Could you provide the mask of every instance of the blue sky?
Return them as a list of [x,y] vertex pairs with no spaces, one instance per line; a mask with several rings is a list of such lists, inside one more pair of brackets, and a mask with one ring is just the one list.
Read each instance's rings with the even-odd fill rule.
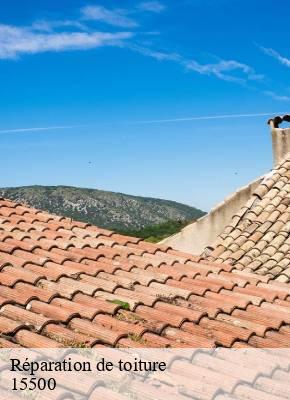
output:
[[[191,204],[207,210],[234,190],[270,169],[272,165],[271,145],[266,113],[289,112],[290,98],[289,2],[264,0],[262,8],[259,0],[104,1],[66,0],[59,1],[43,0],[11,0],[0,4],[0,109],[1,171],[0,186],[15,186],[36,184],[51,185],[63,184],[104,189],[132,194],[165,198]],[[222,117],[233,114],[251,115],[240,117]],[[216,117],[208,119],[194,119],[207,116]]]

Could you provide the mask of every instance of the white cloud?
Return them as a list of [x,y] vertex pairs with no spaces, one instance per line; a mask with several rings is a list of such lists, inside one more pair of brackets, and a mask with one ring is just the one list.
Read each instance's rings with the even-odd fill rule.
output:
[[[80,9],[82,19],[49,21],[45,20],[35,21],[31,26],[25,27],[0,24],[0,59],[13,59],[25,54],[34,54],[46,52],[56,52],[78,50],[86,50],[106,46],[126,47],[145,56],[153,58],[159,61],[172,61],[188,71],[193,71],[202,75],[213,76],[222,80],[243,84],[249,81],[262,79],[263,75],[257,75],[254,69],[248,65],[235,60],[218,60],[213,63],[202,64],[197,59],[188,59],[177,53],[164,52],[140,46],[131,40],[136,35],[133,31],[109,32],[100,32],[86,26],[86,21],[100,21],[118,27],[136,27],[137,23],[127,16],[141,9],[148,11],[160,11],[165,7],[158,1],[143,1],[131,11],[123,9],[116,9],[110,10],[102,6],[87,6]],[[138,32],[139,36],[149,32]]]
[[178,53],[174,53],[158,51],[133,44],[130,40],[134,37],[134,32],[120,32],[72,31],[67,29],[63,31],[56,30],[57,27],[78,27],[78,21],[67,21],[39,21],[35,23],[30,27],[20,27],[8,25],[0,25],[0,59],[9,59],[16,58],[23,54],[33,54],[47,52],[56,52],[74,50],[83,50],[106,46],[126,46],[132,50],[160,61],[169,61],[177,63],[187,70],[196,72],[202,75],[210,75],[226,81],[230,81],[238,83],[244,83],[249,80],[256,80],[262,77],[256,74],[253,68],[247,65],[234,60],[220,60],[215,63],[202,64],[195,60],[186,59]]
[[187,59],[176,53],[169,53],[157,51],[139,46],[131,46],[131,49],[145,55],[153,58],[159,61],[171,61],[179,64],[187,70],[196,72],[202,75],[214,76],[222,80],[239,83],[241,84],[251,80],[262,80],[263,75],[256,74],[254,69],[246,64],[233,60],[220,60],[219,62],[215,63],[202,64],[195,60]]
[[131,44],[130,49],[139,53],[145,56],[147,56],[155,59],[159,61],[170,61],[181,62],[182,59],[180,55],[175,53],[167,53],[159,51],[156,51],[151,49],[136,45],[132,45]]
[[82,20],[93,21],[98,21],[110,25],[125,28],[134,28],[139,26],[138,22],[134,19],[131,16],[141,11],[159,13],[165,9],[164,5],[158,1],[145,1],[138,4],[135,8],[129,9],[119,8],[113,9],[109,9],[103,6],[96,5],[96,6],[91,5],[82,7],[81,10]]
[[266,95],[271,97],[276,100],[281,101],[290,101],[290,97],[285,95],[279,95],[272,91],[264,91],[263,93]]
[[163,4],[158,1],[144,1],[139,4],[137,8],[143,11],[153,12],[158,13],[162,11],[166,8]]
[[54,20],[50,21],[46,20],[37,20],[32,24],[31,28],[36,31],[48,32],[52,32],[55,28],[67,27],[68,28],[76,28],[80,30],[87,31],[88,29],[86,25],[78,21],[70,20]]
[[93,32],[89,33],[83,32],[53,32],[55,33],[40,32],[36,31],[29,27],[20,27],[5,25],[0,25],[0,58],[4,59],[15,58],[20,55],[25,54],[33,54],[45,52],[54,52],[74,50],[90,49],[105,46],[122,46],[125,40],[130,38],[134,35],[129,32],[118,32],[114,33],[100,32]]
[[[217,63],[201,64],[194,60],[192,61],[185,61],[183,62],[186,68],[197,72],[201,74],[209,75],[213,75],[220,79],[227,81],[239,82],[241,83],[247,80],[252,80],[261,79],[262,77],[261,75],[257,75],[252,67],[234,60],[222,60]],[[235,71],[241,73],[241,76],[234,75]]]
[[290,67],[290,59],[287,58],[283,56],[275,50],[271,48],[267,48],[263,47],[260,46],[260,49],[266,54],[276,59],[282,64],[288,67]]
[[102,22],[111,25],[119,27],[128,28],[133,28],[138,26],[136,21],[127,16],[128,11],[123,9],[118,9],[110,10],[102,6],[84,6],[81,10],[82,17],[86,20],[93,20]]

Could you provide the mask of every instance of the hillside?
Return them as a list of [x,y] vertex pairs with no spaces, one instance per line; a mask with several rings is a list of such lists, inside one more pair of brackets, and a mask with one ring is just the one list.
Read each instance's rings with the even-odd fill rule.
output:
[[[194,220],[205,214],[203,211],[177,202],[159,199],[135,196],[125,194],[93,189],[80,188],[64,186],[25,186],[27,187],[4,188],[0,189],[0,197],[7,198],[17,202],[24,203],[33,207],[59,215],[66,216],[78,220],[90,223],[102,227],[126,233],[125,232],[137,234],[140,229],[144,236],[143,228],[153,227],[153,231],[162,232],[162,236],[166,235],[166,230],[169,222],[175,221],[174,226],[178,229],[179,225],[183,226],[185,222]],[[172,224],[170,223],[168,235],[172,233]]]

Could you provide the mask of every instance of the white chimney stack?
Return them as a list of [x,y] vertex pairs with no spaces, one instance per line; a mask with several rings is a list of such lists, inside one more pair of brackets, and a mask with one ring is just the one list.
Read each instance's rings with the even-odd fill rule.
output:
[[290,153],[290,128],[279,128],[280,124],[285,121],[290,123],[290,115],[285,115],[283,116],[277,116],[269,120],[268,123],[271,127],[272,137],[272,143],[273,155],[274,167],[282,161],[286,156],[289,151]]

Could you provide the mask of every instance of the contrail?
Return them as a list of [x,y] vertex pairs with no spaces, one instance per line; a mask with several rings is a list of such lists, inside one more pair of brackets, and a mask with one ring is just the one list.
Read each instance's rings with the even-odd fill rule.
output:
[[265,113],[245,114],[228,114],[222,115],[200,116],[189,117],[179,118],[170,119],[150,120],[144,120],[132,122],[132,123],[139,124],[165,123],[178,122],[194,121],[201,120],[209,120],[222,119],[237,118],[254,117],[269,116],[282,115],[288,113],[286,112],[273,112],[269,113]]
[[[207,120],[211,120],[241,118],[269,116],[273,116],[287,114],[287,112],[271,112],[267,113],[259,113],[237,114],[211,115],[209,116],[198,116],[168,119],[145,120],[133,121],[127,121],[126,124],[143,124],[166,123],[183,122],[190,121]],[[87,127],[87,125],[69,125],[67,126],[61,126],[39,127],[24,128],[10,129],[0,130],[0,134],[11,133],[33,132],[53,130],[80,128]]]
[[13,133],[32,132],[42,131],[53,130],[68,129],[77,128],[81,126],[52,126],[50,127],[40,127],[24,128],[10,129],[0,130],[0,134],[5,133]]

